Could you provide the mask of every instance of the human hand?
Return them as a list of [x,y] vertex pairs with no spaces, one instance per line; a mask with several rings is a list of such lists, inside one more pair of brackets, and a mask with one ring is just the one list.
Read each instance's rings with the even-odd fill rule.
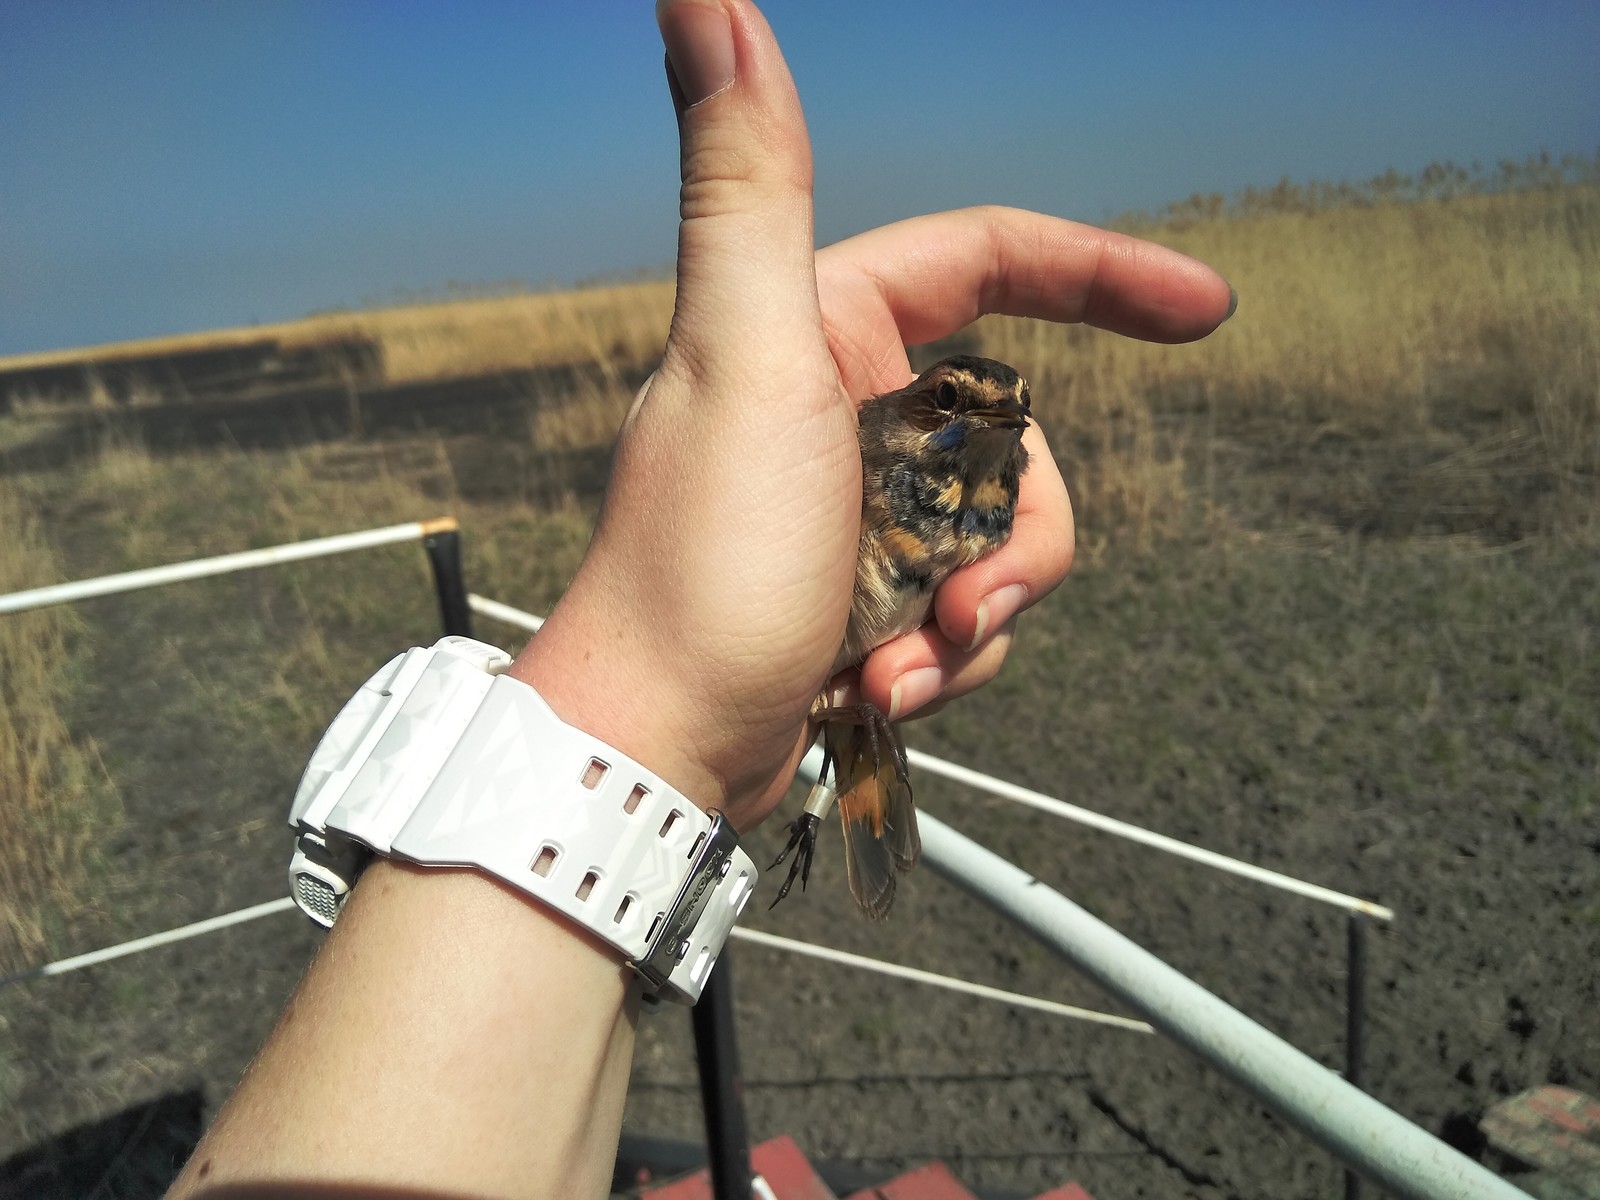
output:
[[[806,715],[841,644],[851,596],[861,500],[855,405],[912,379],[905,347],[948,335],[988,311],[1083,322],[1153,341],[1184,341],[1208,334],[1228,314],[1230,289],[1213,271],[1172,251],[1053,218],[1006,209],[977,209],[909,220],[813,252],[810,148],[794,86],[769,28],[748,0],[666,0],[658,6],[680,134],[682,179],[676,308],[663,360],[625,423],[595,538],[569,590],[512,671],[535,685],[564,718],[637,758],[699,803],[724,809],[741,829],[759,823],[778,802],[806,745]],[[968,691],[995,675],[1009,646],[1011,619],[1058,585],[1070,565],[1073,532],[1066,489],[1036,425],[1012,538],[1003,549],[952,575],[935,596],[935,623],[875,650],[860,669],[862,697],[898,717]]]

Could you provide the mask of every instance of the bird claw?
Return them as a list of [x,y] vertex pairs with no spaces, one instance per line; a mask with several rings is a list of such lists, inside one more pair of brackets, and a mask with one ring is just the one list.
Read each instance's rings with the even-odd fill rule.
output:
[[787,876],[777,895],[769,907],[769,911],[787,896],[797,876],[801,880],[802,892],[806,890],[821,819],[808,812],[800,815],[789,825],[789,838],[784,848],[768,869],[776,869],[793,852],[794,856]]
[[891,754],[897,782],[906,783],[909,777],[909,765],[903,743],[896,735],[891,722],[883,711],[868,702],[848,706],[820,708],[812,713],[811,719],[818,722],[839,721],[861,726],[864,730],[874,774],[878,774],[882,769],[884,754],[883,746],[887,746]]

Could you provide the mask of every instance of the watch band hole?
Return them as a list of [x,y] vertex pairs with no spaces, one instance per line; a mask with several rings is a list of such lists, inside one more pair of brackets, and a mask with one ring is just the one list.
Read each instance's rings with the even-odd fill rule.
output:
[[624,920],[633,902],[633,895],[624,894],[620,904],[613,919],[615,924],[621,924]]
[[597,758],[591,758],[586,765],[580,779],[582,786],[589,790],[593,790],[598,787],[610,770],[609,766]]
[[636,811],[643,799],[650,792],[641,784],[636,784],[625,801],[623,808],[624,813],[630,815]]
[[707,834],[703,831],[696,839],[688,853],[687,858],[693,860],[699,852],[706,840]]
[[593,871],[589,871],[584,876],[575,894],[578,901],[586,903],[600,877]]
[[656,934],[665,917],[665,912],[658,912],[652,922],[646,937],[646,941],[647,945],[653,943]]
[[559,853],[552,845],[545,845],[541,849],[531,868],[534,873],[542,877],[548,877],[553,869],[559,857]]
[[662,838],[666,838],[671,830],[682,815],[679,810],[673,809],[668,814],[661,828],[658,836]]
[[710,947],[702,947],[691,969],[690,976],[691,982],[700,983],[709,975],[709,970],[712,963]]

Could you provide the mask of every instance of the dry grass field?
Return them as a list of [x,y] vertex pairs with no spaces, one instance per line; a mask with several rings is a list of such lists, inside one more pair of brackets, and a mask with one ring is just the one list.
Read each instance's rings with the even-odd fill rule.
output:
[[[1080,510],[1079,571],[1025,623],[1016,660],[983,698],[912,727],[912,743],[1198,843],[1394,905],[1401,917],[1374,944],[1371,1086],[1386,1102],[1471,1150],[1475,1118],[1493,1099],[1548,1080],[1600,1091],[1600,359],[1600,187],[1558,179],[1416,199],[1298,189],[1248,204],[1197,203],[1131,224],[1218,267],[1240,292],[1239,314],[1200,346],[1148,347],[1087,330],[990,317],[954,340],[1022,369]],[[319,318],[266,330],[286,347],[358,335],[381,346],[372,378],[224,400],[163,395],[152,370],[133,401],[24,395],[0,421],[0,591],[451,512],[463,521],[472,589],[538,612],[549,608],[582,554],[617,422],[667,328],[671,285],[650,284]],[[332,706],[395,647],[431,638],[436,619],[421,555],[398,548],[0,619],[0,972],[282,895],[286,796]],[[747,951],[737,965],[753,1128],[874,1169],[938,1152],[980,1187],[1016,1192],[1075,1175],[1100,1197],[1334,1195],[1336,1167],[1178,1052],[953,999],[927,997]],[[288,916],[98,969],[0,991],[0,1193],[150,1195],[270,1024],[315,939]],[[928,783],[926,805],[1013,857],[1328,1063],[1341,1056],[1342,924],[1325,914]],[[818,890],[753,921],[759,927],[1101,1007],[1109,1002],[936,881],[915,876],[895,922],[871,928],[851,919],[836,862],[824,861]],[[642,1033],[629,1127],[689,1138],[697,1133],[681,1023],[663,1018]],[[111,358],[159,360],[163,347],[122,347]]]
[[[284,391],[284,384],[269,372],[299,360],[325,360],[332,377],[355,373],[355,383],[400,386],[560,365],[586,365],[605,370],[613,364],[637,362],[658,352],[671,313],[673,284],[659,280],[564,292],[504,295],[373,310],[323,314],[294,321],[69,350],[32,353],[0,359],[0,372],[11,378],[0,386],[0,400],[22,409],[87,403],[103,408],[174,403],[195,398],[173,387],[171,365],[191,355],[235,353],[270,343],[277,354],[267,370],[250,381],[258,395]],[[62,378],[38,385],[27,376],[36,371],[59,372]],[[368,353],[359,359],[340,361],[340,350],[359,347]]]

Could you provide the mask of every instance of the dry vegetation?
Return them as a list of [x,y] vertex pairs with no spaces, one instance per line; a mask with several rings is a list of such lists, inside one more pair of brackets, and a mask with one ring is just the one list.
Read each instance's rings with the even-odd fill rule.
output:
[[[1156,217],[1129,215],[1121,224],[1215,265],[1239,290],[1242,313],[1216,336],[1191,347],[1154,346],[1073,327],[994,317],[974,327],[978,348],[1024,369],[1074,490],[1088,564],[1119,531],[1144,547],[1197,515],[1261,523],[1228,473],[1244,465],[1260,477],[1293,477],[1320,446],[1360,441],[1380,459],[1396,452],[1419,485],[1417,529],[1504,542],[1545,534],[1592,535],[1600,472],[1600,190],[1586,181],[1593,164],[1503,164],[1497,192],[1455,167],[1433,166],[1415,182],[1391,175],[1356,188],[1284,185],[1234,198],[1194,197]],[[527,444],[546,454],[607,446],[631,398],[623,373],[651,360],[670,320],[671,284],[651,282],[321,316],[270,328],[292,345],[312,345],[356,332],[380,342],[386,383],[397,384],[573,363],[585,368],[559,396],[529,397]],[[244,455],[156,465],[137,443],[105,433],[79,497],[111,487],[126,566],[261,543],[417,515],[418,491],[461,503],[455,483],[431,478],[449,458],[439,443],[429,468],[377,469],[388,490],[381,503],[341,471],[328,487],[308,486],[317,450],[267,468]],[[96,808],[92,746],[74,747],[54,711],[69,615],[58,610],[0,622],[6,706],[3,794],[21,799],[0,809],[0,877],[6,880],[0,970],[36,956],[61,900],[81,881],[82,842]],[[8,509],[0,587],[9,592],[60,573],[26,498],[41,489],[24,483]],[[1318,477],[1318,503],[1292,498],[1285,511],[1347,528],[1404,522],[1404,512],[1372,513],[1372,480],[1360,469],[1347,479]],[[187,509],[187,504],[243,471],[268,497]],[[202,519],[187,539],[175,507]],[[492,563],[504,550],[481,538]],[[261,329],[215,334],[219,343]],[[174,491],[173,470],[193,477]]]
[[[288,322],[71,350],[0,357],[0,399],[23,411],[83,402],[99,408],[158,405],[189,397],[170,394],[168,362],[200,351],[239,349],[271,341],[283,357],[326,355],[333,376],[342,370],[360,387],[400,386],[562,365],[592,366],[604,376],[615,364],[639,362],[659,351],[671,313],[673,288],[671,282],[639,282],[572,291],[488,297],[366,311],[330,313]],[[25,383],[6,396],[5,375],[10,372],[64,364],[85,366],[80,382],[63,391],[33,396]],[[95,366],[113,361],[135,376],[118,401]],[[371,347],[371,362],[339,363],[341,347]],[[274,381],[262,377],[259,391],[271,391]]]
[[[1497,860],[1488,830],[1504,817],[1530,847],[1523,889],[1545,859],[1578,845],[1600,802],[1592,575],[1600,554],[1600,200],[1591,163],[1566,173],[1536,161],[1491,180],[1444,168],[1355,188],[1290,187],[1191,201],[1126,226],[1214,264],[1240,292],[1235,320],[1195,347],[1144,346],[1094,331],[990,317],[960,342],[1023,370],[1080,510],[1080,579],[1030,620],[1028,648],[989,691],[987,723],[958,705],[922,732],[945,751],[1055,791],[1063,762],[1125,816],[1333,883],[1454,916],[1429,953],[1470,937],[1481,915],[1405,889],[1437,851],[1445,881],[1470,856]],[[615,429],[667,328],[671,285],[651,283],[310,319],[284,337],[376,337],[387,385],[500,374],[494,397],[372,395],[364,438],[330,435],[318,397],[286,396],[275,410],[30,411],[0,421],[0,591],[455,511],[466,530],[471,587],[538,612],[555,600],[582,552]],[[182,878],[193,917],[281,891],[281,797],[330,707],[393,646],[428,637],[434,619],[425,570],[415,554],[395,550],[0,621],[0,895],[0,971],[178,922],[151,894]],[[10,1130],[27,1140],[149,1094],[142,1077],[88,1072],[51,1114],[12,1116]],[[1455,1070],[1454,1062],[1384,1076],[1390,1102],[1465,1109],[1555,1066],[1512,1059],[1457,1076],[1455,1099],[1408,1093],[1395,1076]],[[1548,934],[1600,927],[1600,903],[1567,866]],[[1385,996],[1397,1020],[1472,989],[1464,979],[1431,994],[1412,963]],[[1144,905],[1109,884],[1090,900],[1160,950],[1162,927]],[[137,1008],[190,1010],[185,985],[152,968]],[[106,861],[118,804],[108,773],[128,804],[155,807]],[[1023,987],[1047,969],[1024,956],[990,962],[997,983]],[[1266,938],[1254,949],[1287,972],[1307,953],[1299,924],[1281,952]],[[1167,912],[1175,962],[1210,935]],[[1041,854],[1037,831],[994,824],[998,845]],[[1543,1036],[1600,1054],[1596,1031],[1547,1025]],[[1488,1045],[1499,1018],[1476,1012],[1451,1036]],[[885,1024],[853,1035],[873,1052],[898,1046],[890,1004]],[[1062,687],[1091,699],[1069,726],[1050,717]],[[0,1098],[31,1064],[0,1052]],[[1237,901],[1221,887],[1193,905],[1201,915]],[[1449,847],[1421,843],[1461,814]],[[1522,986],[1552,996],[1565,984],[1551,975]],[[226,902],[193,880],[229,878]],[[1355,811],[1372,838],[1348,850]],[[18,1028],[47,1020],[18,1000]],[[62,1056],[93,1057],[61,1033]],[[1292,1014],[1329,1006],[1307,994]]]
[[[1429,470],[1466,485],[1496,470],[1528,478],[1540,497],[1517,527],[1547,531],[1567,521],[1587,522],[1600,470],[1600,187],[1581,186],[1372,207],[1345,206],[1179,224],[1142,231],[1217,267],[1240,292],[1240,315],[1217,335],[1193,346],[1170,348],[1015,320],[990,319],[979,326],[986,351],[1026,367],[1052,427],[1077,452],[1076,492],[1089,511],[1116,510],[1142,529],[1179,513],[1187,489],[1215,487],[1214,455],[1244,427],[1268,424],[1285,438],[1385,440],[1434,448]],[[1201,413],[1202,423],[1185,422],[1182,441],[1162,436],[1164,416]],[[1490,528],[1481,505],[1456,524],[1459,529]]]
[[[463,302],[454,305],[399,310],[370,314],[368,328],[382,341],[387,378],[394,383],[563,363],[592,364],[603,371],[616,363],[635,363],[655,355],[663,342],[672,307],[672,285],[668,282],[650,282],[563,293]],[[347,319],[364,320],[359,313]]]
[[[111,830],[115,804],[92,742],[74,739],[58,709],[71,684],[69,642],[75,623],[69,610],[45,609],[5,617],[0,625],[0,771],[0,913],[0,975],[35,958],[82,908],[88,895],[85,870],[94,839]],[[11,495],[0,493],[0,527],[8,532],[0,541],[0,579],[8,591],[60,581],[59,565],[41,535],[36,518]]]

